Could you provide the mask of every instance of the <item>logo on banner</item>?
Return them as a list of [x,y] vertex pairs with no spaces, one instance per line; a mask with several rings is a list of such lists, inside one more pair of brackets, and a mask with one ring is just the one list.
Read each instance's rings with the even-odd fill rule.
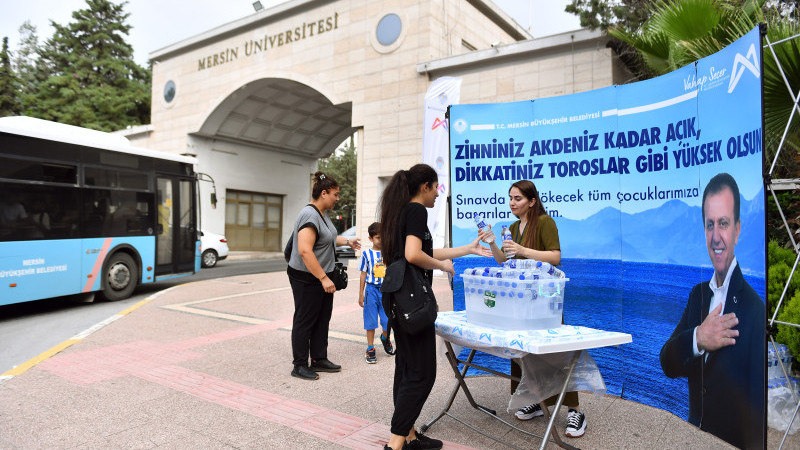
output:
[[443,169],[444,167],[444,159],[442,156],[438,156],[440,157],[437,157],[435,162],[437,171],[439,171]]
[[443,92],[439,94],[437,98],[442,106],[446,106],[447,104],[448,98],[446,93],[444,92]]
[[434,130],[440,126],[442,126],[444,130],[448,130],[447,120],[441,120],[437,117],[434,121],[431,129]]
[[755,45],[751,44],[748,50],[746,57],[739,53],[735,54],[732,71],[733,75],[729,84],[728,93],[732,93],[735,89],[741,77],[746,69],[750,71],[756,78],[760,78],[760,74],[756,57]]
[[463,133],[467,128],[467,122],[463,119],[458,119],[453,125],[454,130],[458,132],[459,133]]

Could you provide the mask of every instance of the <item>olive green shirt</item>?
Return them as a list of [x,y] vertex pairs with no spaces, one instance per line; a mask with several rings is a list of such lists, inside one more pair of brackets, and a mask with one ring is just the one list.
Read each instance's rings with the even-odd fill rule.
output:
[[[554,220],[548,214],[542,214],[539,217],[537,226],[535,232],[533,249],[541,251],[560,250],[560,246],[558,230]],[[519,232],[520,220],[511,224],[509,228],[513,239],[518,244],[523,245],[531,228],[529,223],[526,227],[521,236]]]

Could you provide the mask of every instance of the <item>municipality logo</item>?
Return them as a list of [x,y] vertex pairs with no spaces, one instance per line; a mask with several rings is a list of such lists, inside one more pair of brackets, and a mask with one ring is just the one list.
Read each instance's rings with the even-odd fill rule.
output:
[[751,44],[747,52],[746,57],[739,53],[735,54],[732,71],[733,76],[731,78],[728,89],[728,93],[732,93],[735,89],[746,68],[758,79],[760,77],[760,73],[756,56],[755,44]]
[[467,128],[467,122],[463,119],[457,119],[453,125],[453,129],[457,132],[459,133],[463,133]]

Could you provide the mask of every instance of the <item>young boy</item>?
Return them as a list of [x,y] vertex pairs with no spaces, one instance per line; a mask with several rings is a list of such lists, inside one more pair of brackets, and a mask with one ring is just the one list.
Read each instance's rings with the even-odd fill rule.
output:
[[386,267],[383,262],[381,252],[380,223],[374,222],[368,228],[368,233],[372,248],[364,250],[361,255],[360,268],[361,273],[360,280],[359,304],[363,309],[364,328],[366,332],[368,346],[365,357],[367,363],[375,364],[377,360],[374,345],[375,330],[378,325],[379,318],[382,331],[380,339],[387,354],[391,356],[395,353],[389,337],[388,320],[382,305],[382,295],[380,290]]

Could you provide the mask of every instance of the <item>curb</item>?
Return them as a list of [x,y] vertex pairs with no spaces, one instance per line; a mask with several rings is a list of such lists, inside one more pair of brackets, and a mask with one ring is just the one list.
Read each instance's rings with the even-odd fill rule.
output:
[[142,300],[120,312],[102,321],[66,340],[61,343],[54,346],[31,359],[20,364],[0,375],[0,385],[15,377],[24,373],[35,366],[88,337],[95,332],[118,320],[159,297],[167,292],[184,285],[176,285],[156,293]]
[[249,260],[267,260],[280,259],[284,258],[283,252],[258,252],[236,251],[231,251],[225,259],[230,261]]

